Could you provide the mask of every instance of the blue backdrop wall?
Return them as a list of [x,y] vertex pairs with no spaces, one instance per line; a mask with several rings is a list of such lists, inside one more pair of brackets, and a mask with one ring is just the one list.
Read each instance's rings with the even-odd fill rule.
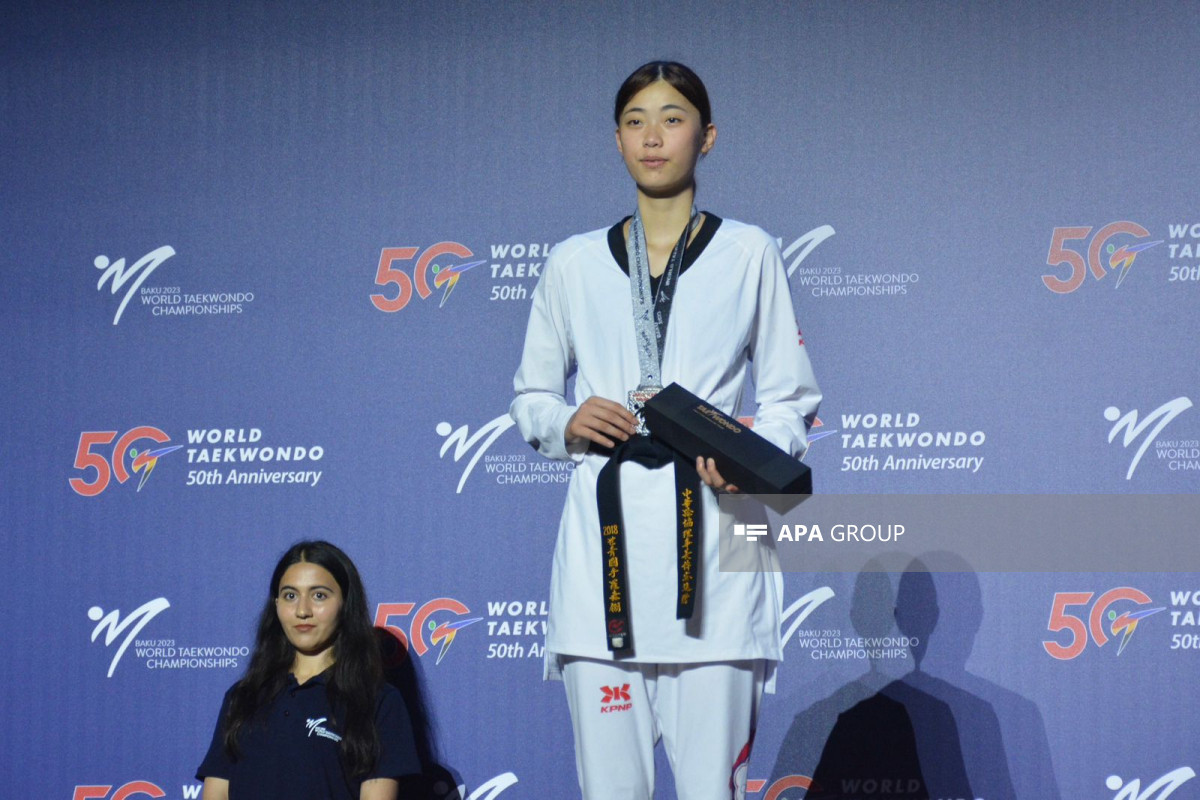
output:
[[[1196,134],[1200,9],[1195,3],[695,3],[10,3],[0,38],[0,224],[4,286],[2,519],[9,649],[0,671],[5,716],[4,781],[8,797],[190,798],[223,690],[241,674],[272,562],[295,539],[322,536],[342,544],[362,568],[379,624],[404,637],[425,689],[441,761],[475,800],[576,795],[569,723],[561,687],[540,681],[550,553],[569,470],[530,451],[505,416],[531,296],[548,248],[572,233],[612,225],[635,201],[612,139],[610,99],[626,73],[652,57],[684,60],[707,80],[720,137],[699,171],[701,208],[763,226],[785,249],[797,313],[826,397],[808,459],[823,493],[1195,493],[1200,472],[1197,343],[1200,291],[1200,136]],[[1200,672],[1198,574],[1127,574],[1116,563],[1109,574],[997,574],[972,564],[952,575],[787,576],[786,647],[778,694],[767,698],[750,768],[750,798],[799,798],[841,713],[880,691],[954,718],[928,742],[958,748],[975,797],[1156,799],[1200,796],[1192,683]],[[1158,607],[1125,642],[1106,620]]]

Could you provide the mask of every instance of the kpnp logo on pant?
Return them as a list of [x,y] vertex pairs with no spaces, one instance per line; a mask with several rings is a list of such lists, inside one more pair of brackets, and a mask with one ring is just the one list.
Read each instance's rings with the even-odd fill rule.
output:
[[611,687],[605,686],[600,687],[603,694],[601,702],[601,713],[609,713],[626,711],[632,708],[631,698],[629,692],[630,684],[626,683],[619,687],[615,686]]

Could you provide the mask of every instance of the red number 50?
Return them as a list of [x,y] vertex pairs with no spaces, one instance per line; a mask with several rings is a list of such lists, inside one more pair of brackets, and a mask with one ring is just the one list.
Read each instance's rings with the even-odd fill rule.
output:
[[1055,659],[1064,660],[1074,659],[1084,652],[1090,639],[1097,647],[1103,647],[1109,640],[1104,623],[1109,607],[1119,601],[1128,601],[1141,605],[1150,604],[1151,598],[1136,588],[1128,587],[1119,587],[1106,592],[1097,599],[1091,610],[1086,625],[1082,614],[1077,616],[1067,611],[1068,607],[1086,605],[1093,596],[1093,592],[1060,592],[1055,594],[1047,629],[1052,632],[1069,631],[1071,636],[1066,645],[1052,640],[1043,641],[1044,650]]
[[1100,229],[1092,239],[1087,251],[1088,258],[1086,266],[1082,254],[1064,246],[1067,241],[1086,239],[1092,228],[1088,226],[1054,228],[1046,263],[1051,266],[1069,265],[1071,274],[1064,280],[1052,274],[1042,275],[1043,283],[1053,292],[1063,294],[1073,292],[1081,286],[1089,268],[1096,279],[1102,279],[1106,274],[1100,258],[1102,248],[1109,238],[1117,234],[1129,234],[1142,238],[1149,237],[1149,232],[1137,223],[1122,221],[1109,224]]
[[396,285],[397,293],[393,298],[381,293],[369,295],[375,308],[385,312],[398,312],[411,301],[414,290],[414,278],[416,292],[421,299],[427,298],[432,292],[428,277],[429,269],[434,259],[443,255],[452,255],[462,258],[472,258],[472,251],[459,243],[446,241],[435,244],[424,251],[414,267],[413,277],[394,265],[397,261],[411,261],[419,250],[414,247],[382,248],[375,280],[377,286]]
[[117,431],[86,431],[81,434],[73,467],[79,470],[95,469],[96,473],[95,479],[90,482],[80,477],[69,478],[70,487],[77,493],[86,497],[96,496],[106,489],[112,477],[116,477],[119,483],[123,483],[130,477],[125,465],[125,457],[129,447],[136,440],[147,438],[161,444],[170,440],[169,436],[158,428],[150,426],[140,426],[129,431],[117,441],[110,460],[92,450],[93,446],[110,444],[117,435]]
[[[141,795],[151,798],[165,798],[165,792],[155,784],[145,781],[133,781],[120,787],[111,795],[111,800],[128,800],[135,795]],[[103,800],[109,797],[109,793],[112,789],[112,785],[92,785],[84,786],[76,785],[72,800]]]

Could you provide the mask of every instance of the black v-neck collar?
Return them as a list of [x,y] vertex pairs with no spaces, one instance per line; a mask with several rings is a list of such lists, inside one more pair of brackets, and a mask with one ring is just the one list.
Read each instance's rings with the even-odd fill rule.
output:
[[[703,224],[685,251],[683,261],[680,268],[680,274],[686,271],[697,259],[714,237],[722,222],[721,218],[709,212],[704,212],[705,219]],[[610,252],[618,266],[629,276],[629,266],[623,225],[632,217],[626,216],[609,230],[607,237]]]

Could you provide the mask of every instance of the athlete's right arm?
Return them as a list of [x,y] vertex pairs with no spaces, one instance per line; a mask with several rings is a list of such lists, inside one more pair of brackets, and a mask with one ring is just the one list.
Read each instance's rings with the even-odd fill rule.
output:
[[509,410],[523,437],[548,458],[581,460],[587,449],[587,439],[568,441],[567,430],[576,411],[565,399],[567,379],[575,367],[568,308],[558,272],[562,246],[558,245],[551,251],[533,295],[521,361],[513,382],[516,395]]
[[228,800],[229,796],[229,781],[225,779],[212,777],[206,777],[204,781],[201,800]]

